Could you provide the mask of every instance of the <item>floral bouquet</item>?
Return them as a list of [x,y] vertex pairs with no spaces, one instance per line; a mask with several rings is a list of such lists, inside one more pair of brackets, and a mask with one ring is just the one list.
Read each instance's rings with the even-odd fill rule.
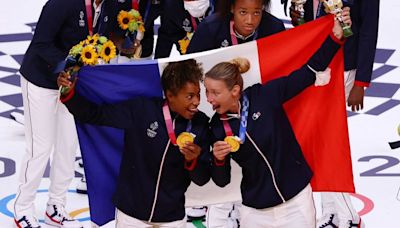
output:
[[[96,34],[92,36],[88,36],[85,40],[74,46],[70,49],[69,54],[66,59],[66,64],[64,68],[67,70],[72,79],[76,76],[81,66],[88,65],[106,64],[110,62],[110,60],[116,57],[116,48],[113,42],[105,37]],[[60,91],[62,95],[68,93],[68,87],[61,87]]]
[[140,58],[141,52],[141,47],[140,42],[143,38],[145,30],[144,23],[142,17],[138,11],[134,9],[129,10],[131,11],[127,11],[121,10],[119,14],[118,15],[117,19],[119,26],[122,30],[126,31],[125,35],[125,39],[123,44],[123,48],[126,49],[132,48],[131,47],[133,43],[136,49],[134,55],[133,53],[133,57],[137,59]]
[[192,38],[193,34],[194,33],[188,32],[187,32],[186,36],[182,39],[178,41],[180,48],[181,55],[182,54],[186,54],[187,50],[188,47]]

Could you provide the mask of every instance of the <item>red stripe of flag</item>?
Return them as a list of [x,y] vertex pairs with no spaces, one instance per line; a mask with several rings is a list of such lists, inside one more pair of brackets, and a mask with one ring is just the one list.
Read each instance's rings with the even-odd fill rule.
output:
[[[354,192],[354,187],[347,124],[345,105],[343,74],[344,65],[343,58],[343,50],[341,49],[330,64],[332,70],[330,84],[323,87],[316,87],[312,86],[286,103],[284,106],[296,136],[301,146],[304,155],[314,174],[311,184],[314,191],[327,191]],[[302,66],[317,50],[331,32],[334,18],[330,15],[285,32],[277,34],[257,41],[260,69],[263,84],[277,77],[285,76]]]

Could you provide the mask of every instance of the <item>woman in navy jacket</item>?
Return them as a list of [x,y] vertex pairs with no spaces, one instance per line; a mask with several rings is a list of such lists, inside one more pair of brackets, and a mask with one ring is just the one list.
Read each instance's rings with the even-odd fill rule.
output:
[[74,166],[77,147],[76,129],[72,117],[63,105],[57,105],[58,100],[57,71],[57,65],[65,59],[71,47],[83,40],[92,32],[108,36],[115,26],[116,16],[116,6],[114,0],[48,0],[43,8],[33,38],[25,55],[20,70],[21,76],[21,86],[23,97],[25,124],[26,153],[21,164],[21,180],[14,205],[15,224],[19,227],[40,227],[34,216],[34,205],[35,195],[46,168],[51,154],[52,154],[52,165],[50,176],[49,199],[47,203],[45,222],[51,225],[70,227],[83,227],[78,221],[71,218],[65,210],[67,190],[74,176]]
[[189,0],[163,0],[163,9],[161,15],[161,24],[159,29],[155,53],[155,58],[162,58],[169,57],[174,43],[181,54],[186,54],[187,44],[183,45],[178,41],[186,39],[190,42],[190,38],[186,35],[195,33],[198,27],[204,20],[208,16],[214,12],[214,0],[197,0],[193,1]]
[[[171,63],[164,69],[161,80],[166,99],[156,98],[136,98],[122,103],[98,106],[86,100],[78,94],[74,94],[74,83],[70,83],[66,74],[58,78],[59,85],[70,86],[73,90],[62,100],[78,122],[121,128],[125,130],[125,145],[114,202],[118,210],[117,215],[117,227],[141,227],[146,224],[165,223],[171,227],[185,227],[185,193],[191,181],[199,185],[205,185],[210,179],[209,158],[209,140],[208,117],[197,109],[200,101],[200,90],[199,83],[203,74],[201,67],[192,59],[180,62]],[[178,135],[184,132],[189,132],[196,135],[193,143],[189,142],[179,147],[175,145],[179,139]]]
[[269,8],[270,0],[259,0],[255,1],[247,0],[234,0],[230,1],[226,1],[227,4],[220,6],[221,11],[206,18],[204,22],[200,24],[198,29],[192,39],[188,48],[188,53],[192,53],[215,49],[243,43],[265,37],[285,30],[283,22],[266,11]]
[[[146,58],[151,57],[153,53],[154,43],[154,22],[156,18],[160,16],[162,8],[162,0],[121,0],[117,2],[119,10],[123,10],[128,11],[132,9],[137,7],[143,19],[144,23],[145,30],[143,38],[140,42],[142,49],[141,58]],[[124,36],[126,34],[119,28],[117,32],[120,36]],[[133,52],[134,48],[130,51]],[[132,54],[134,53],[129,53]]]
[[[342,1],[350,7],[353,22],[352,27],[353,35],[347,38],[344,48],[344,58],[345,96],[347,101],[347,105],[354,111],[363,110],[364,89],[369,86],[371,80],[374,60],[378,35],[379,13],[379,0],[361,1],[363,0],[353,0],[351,1]],[[321,192],[322,215],[318,222],[318,227],[322,228],[327,224],[335,225],[341,227],[354,227],[365,226],[352,204],[350,197],[348,193],[332,192]],[[313,19],[325,14],[322,7],[316,7],[315,13],[313,9],[316,4],[312,1],[305,2],[305,21],[312,21]],[[295,27],[299,15],[292,5],[290,9],[292,19],[292,23]]]
[[[205,80],[207,99],[216,112],[211,121],[210,126],[214,140],[213,149],[214,161],[212,169],[212,177],[215,183],[222,187],[230,183],[231,175],[230,159],[235,160],[242,168],[243,178],[241,184],[242,201],[243,205],[241,211],[241,227],[302,227],[306,228],[315,227],[315,212],[310,184],[312,173],[304,158],[299,144],[296,139],[292,128],[283,107],[285,102],[300,93],[315,82],[316,77],[314,71],[324,71],[340,47],[342,35],[342,30],[339,24],[335,22],[334,33],[327,37],[321,47],[310,59],[307,64],[289,75],[272,81],[264,85],[257,84],[243,91],[243,80],[240,73],[247,71],[249,67],[249,62],[237,61],[219,63],[206,73]],[[241,144],[235,139],[223,140],[230,135],[240,136]],[[230,140],[237,143],[229,144]]]

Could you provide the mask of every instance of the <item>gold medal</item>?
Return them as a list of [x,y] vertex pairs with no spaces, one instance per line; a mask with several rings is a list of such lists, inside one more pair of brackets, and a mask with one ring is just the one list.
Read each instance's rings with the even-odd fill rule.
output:
[[183,132],[179,134],[179,137],[178,135],[176,142],[177,140],[177,146],[178,144],[179,148],[182,148],[186,143],[187,142],[194,142],[194,135],[190,133],[186,132]]
[[226,137],[225,137],[224,141],[228,143],[231,147],[231,152],[236,152],[238,151],[240,147],[240,143],[236,136],[228,136]]

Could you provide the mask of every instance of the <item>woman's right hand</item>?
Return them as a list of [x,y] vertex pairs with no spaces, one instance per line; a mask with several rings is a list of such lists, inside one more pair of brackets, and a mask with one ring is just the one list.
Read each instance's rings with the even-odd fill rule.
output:
[[71,75],[64,71],[60,73],[57,79],[57,83],[59,87],[61,86],[66,87],[70,90],[69,91],[73,89],[74,88],[76,83],[77,77],[75,77],[71,82]]
[[290,8],[289,9],[291,20],[292,25],[294,26],[298,26],[299,24],[298,22],[301,15],[300,16],[300,12],[295,9],[295,5],[292,1]]
[[214,143],[213,148],[213,154],[216,159],[220,161],[223,161],[227,155],[231,152],[231,147],[227,142],[223,141],[218,141]]

